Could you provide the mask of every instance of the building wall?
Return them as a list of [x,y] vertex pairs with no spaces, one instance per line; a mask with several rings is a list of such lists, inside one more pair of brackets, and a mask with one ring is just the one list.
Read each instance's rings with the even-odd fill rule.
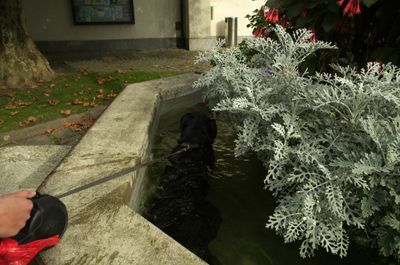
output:
[[174,38],[179,37],[180,32],[175,29],[175,22],[181,21],[180,0],[134,0],[134,6],[135,24],[97,25],[74,25],[73,20],[70,0],[22,0],[25,14],[27,21],[28,30],[32,37],[36,41],[60,41],[83,40],[107,40],[130,39],[169,38]]
[[224,36],[225,32],[225,17],[238,17],[238,36],[251,36],[253,31],[245,26],[250,22],[244,17],[248,14],[252,14],[253,11],[261,7],[261,5],[265,3],[265,0],[210,0],[210,3],[213,8],[213,20],[211,20],[211,36],[215,36],[219,37]]
[[[214,45],[216,37],[224,36],[225,26],[225,17],[229,16],[238,17],[238,36],[251,36],[251,30],[246,27],[248,21],[245,16],[261,6],[265,0],[133,0],[134,8],[135,24],[93,25],[74,25],[71,4],[71,0],[22,0],[24,12],[27,20],[28,31],[41,50],[49,52],[95,50],[142,49],[177,47],[177,39],[182,38],[186,40],[186,47],[192,50],[204,50]],[[176,22],[182,22],[181,27],[185,32],[185,36],[182,36],[182,30],[176,28]],[[211,16],[211,9],[213,9],[213,20]],[[183,15],[186,21],[181,21]],[[184,10],[180,10],[182,3]]]

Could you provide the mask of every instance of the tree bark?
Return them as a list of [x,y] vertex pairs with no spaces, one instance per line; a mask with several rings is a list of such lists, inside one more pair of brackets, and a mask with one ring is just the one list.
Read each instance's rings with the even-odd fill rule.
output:
[[54,74],[47,60],[37,48],[30,36],[28,35],[22,10],[21,0],[0,0],[0,86],[5,86],[13,88],[23,88],[35,82],[50,80]]

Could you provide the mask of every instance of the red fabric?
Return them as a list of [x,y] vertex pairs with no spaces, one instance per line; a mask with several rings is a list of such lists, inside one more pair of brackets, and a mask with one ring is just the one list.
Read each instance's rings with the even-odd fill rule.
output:
[[38,253],[45,248],[50,247],[56,245],[60,240],[58,235],[49,238],[35,241],[26,244],[18,245],[18,242],[12,239],[4,239],[0,241],[0,265],[25,265],[29,264]]

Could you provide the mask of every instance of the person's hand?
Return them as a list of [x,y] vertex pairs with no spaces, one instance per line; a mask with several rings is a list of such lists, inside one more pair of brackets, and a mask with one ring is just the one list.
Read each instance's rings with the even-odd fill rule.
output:
[[17,235],[20,230],[25,226],[27,220],[30,218],[30,214],[33,207],[33,203],[30,199],[37,193],[30,191],[25,190],[3,195],[0,196],[0,238],[11,237]]

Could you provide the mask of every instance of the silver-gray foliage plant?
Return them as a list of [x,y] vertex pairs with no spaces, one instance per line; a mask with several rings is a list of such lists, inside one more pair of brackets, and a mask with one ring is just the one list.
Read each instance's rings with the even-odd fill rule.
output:
[[216,102],[213,110],[230,113],[241,123],[234,153],[239,156],[253,150],[259,154],[268,170],[265,179],[265,185],[276,196],[278,205],[266,224],[283,236],[285,242],[301,241],[300,253],[302,257],[312,256],[315,250],[321,247],[341,257],[346,256],[349,245],[348,230],[354,228],[363,229],[372,236],[382,254],[400,256],[400,69],[390,64],[369,63],[366,68],[359,71],[352,68],[333,65],[336,74],[321,73],[310,75],[300,72],[299,65],[310,55],[320,49],[335,49],[333,45],[319,41],[309,41],[313,33],[305,29],[297,30],[290,36],[283,27],[277,26],[274,30],[278,40],[258,38],[247,40],[247,48],[255,52],[253,56],[247,56],[241,48],[223,49],[219,46],[212,50],[201,54],[197,60],[211,62],[213,67],[196,82],[195,87],[208,87],[207,97]]

